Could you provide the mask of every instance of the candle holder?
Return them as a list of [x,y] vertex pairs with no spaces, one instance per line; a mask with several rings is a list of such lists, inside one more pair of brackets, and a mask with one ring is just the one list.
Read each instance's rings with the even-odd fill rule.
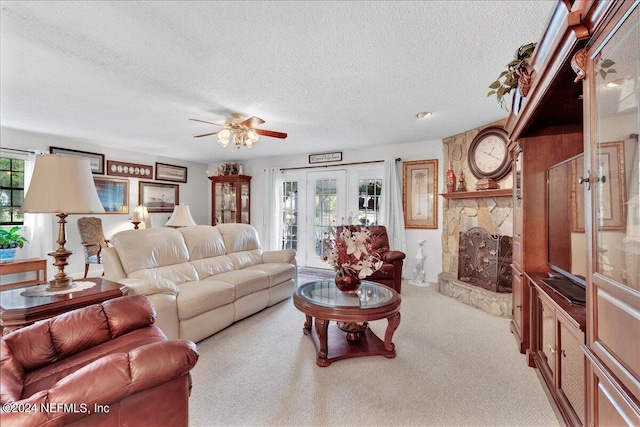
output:
[[140,221],[131,221],[134,226],[134,229],[139,229],[139,224],[142,222]]

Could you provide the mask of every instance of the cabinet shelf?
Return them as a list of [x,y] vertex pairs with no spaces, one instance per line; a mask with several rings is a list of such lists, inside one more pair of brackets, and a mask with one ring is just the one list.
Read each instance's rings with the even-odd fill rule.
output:
[[208,178],[212,181],[212,225],[219,223],[250,223],[250,184],[251,176],[243,175],[230,175],[226,176],[213,176]]
[[446,199],[465,199],[474,198],[497,197],[512,197],[513,193],[513,189],[509,188],[510,189],[495,189],[476,191],[459,192],[447,193],[439,193]]

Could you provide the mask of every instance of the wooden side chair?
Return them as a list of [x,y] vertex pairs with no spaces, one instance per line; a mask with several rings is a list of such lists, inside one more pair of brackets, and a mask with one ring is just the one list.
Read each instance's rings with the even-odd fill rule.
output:
[[85,267],[84,278],[87,277],[89,266],[91,264],[102,264],[102,259],[101,252],[102,248],[108,247],[109,240],[105,238],[102,226],[102,219],[95,217],[83,217],[78,220],[78,227],[84,252],[85,260]]

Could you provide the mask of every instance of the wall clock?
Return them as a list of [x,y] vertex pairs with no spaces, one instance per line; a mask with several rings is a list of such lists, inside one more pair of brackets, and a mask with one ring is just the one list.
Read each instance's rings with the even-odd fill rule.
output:
[[508,136],[504,128],[497,126],[493,126],[482,129],[473,140],[468,151],[468,162],[471,173],[478,179],[487,179],[497,181],[505,177],[511,169],[512,165],[510,161],[508,149]]

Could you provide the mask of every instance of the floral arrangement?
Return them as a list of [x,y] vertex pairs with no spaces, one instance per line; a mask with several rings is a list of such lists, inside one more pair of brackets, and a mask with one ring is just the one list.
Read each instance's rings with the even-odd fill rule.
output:
[[373,251],[376,246],[377,236],[372,236],[371,231],[365,228],[356,229],[345,225],[338,234],[335,226],[331,226],[325,233],[323,243],[325,251],[320,259],[332,265],[337,273],[344,276],[353,275],[357,274],[360,279],[366,278],[381,268],[383,263],[378,254]]

